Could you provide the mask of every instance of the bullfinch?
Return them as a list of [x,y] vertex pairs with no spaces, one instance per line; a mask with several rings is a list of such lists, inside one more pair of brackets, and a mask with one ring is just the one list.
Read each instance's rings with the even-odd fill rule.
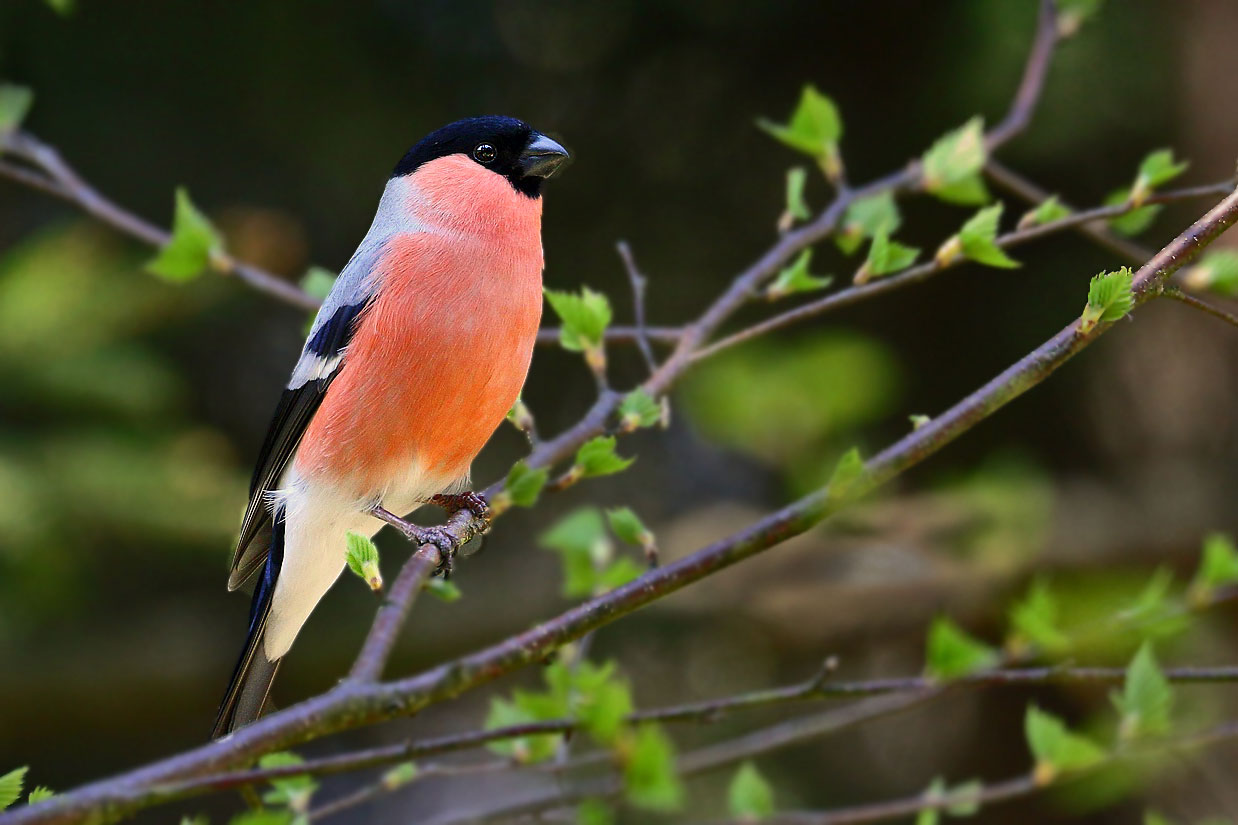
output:
[[317,314],[260,451],[227,586],[233,591],[258,573],[249,617],[247,638],[216,719],[213,735],[219,737],[260,716],[278,667],[313,609],[345,568],[348,531],[370,536],[384,525],[371,512],[376,505],[400,516],[431,500],[449,511],[480,504],[470,490],[470,465],[518,397],[529,367],[541,316],[543,255],[541,239],[542,185],[569,157],[562,145],[514,118],[490,116],[457,121],[429,134],[406,153],[387,181],[372,224]]

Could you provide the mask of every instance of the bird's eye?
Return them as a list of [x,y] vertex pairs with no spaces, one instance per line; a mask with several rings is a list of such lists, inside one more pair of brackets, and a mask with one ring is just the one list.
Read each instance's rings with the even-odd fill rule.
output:
[[476,146],[473,151],[473,156],[476,161],[483,164],[488,164],[495,160],[497,156],[497,151],[493,145],[486,143],[481,143]]

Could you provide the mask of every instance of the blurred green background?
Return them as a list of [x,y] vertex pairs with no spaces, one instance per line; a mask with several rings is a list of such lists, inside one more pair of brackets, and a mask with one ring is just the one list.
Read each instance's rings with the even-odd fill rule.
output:
[[[546,284],[605,290],[626,323],[631,299],[613,244],[627,238],[649,279],[649,322],[674,325],[692,317],[774,239],[787,167],[802,161],[752,127],[756,116],[784,117],[809,81],[836,99],[847,125],[842,149],[853,181],[887,173],[976,112],[996,122],[1017,85],[1036,13],[1033,0],[758,2],[706,0],[153,3],[83,0],[64,18],[36,0],[0,0],[0,78],[32,87],[38,98],[26,124],[117,202],[165,225],[178,184],[218,223],[236,255],[296,280],[311,264],[339,270],[366,229],[388,171],[410,143],[445,121],[480,113],[511,113],[562,139],[577,160],[545,193]],[[33,780],[60,789],[203,741],[241,640],[248,598],[223,589],[251,461],[301,342],[304,316],[216,275],[172,286],[140,270],[150,253],[58,202],[0,179],[0,767],[31,763]],[[1038,570],[1100,601],[1137,584],[1157,562],[1188,572],[1204,532],[1237,528],[1234,332],[1178,306],[1151,306],[1025,398],[867,504],[827,526],[601,631],[594,651],[622,662],[644,707],[802,679],[827,654],[839,654],[844,677],[918,672],[925,625],[944,610],[981,636],[1000,638],[1007,603]],[[633,469],[512,513],[459,573],[462,601],[419,605],[392,668],[406,673],[500,638],[562,609],[557,561],[535,537],[582,503],[634,506],[672,559],[734,529],[819,482],[849,445],[871,453],[907,430],[908,414],[941,412],[1078,314],[1090,274],[1123,263],[1074,235],[1019,248],[1020,270],[969,267],[733,351],[700,370],[675,395],[673,426],[624,440],[620,452],[640,456]],[[1187,181],[1215,181],[1233,173],[1238,108],[1228,80],[1238,75],[1238,7],[1228,0],[1120,0],[1058,52],[1034,126],[1000,157],[1076,205],[1094,204],[1130,179],[1146,151],[1168,145],[1193,162]],[[923,710],[780,752],[763,762],[784,808],[834,806],[917,791],[934,775],[1004,777],[1026,767],[1020,720],[1027,691],[963,692]],[[350,577],[323,601],[282,670],[274,698],[281,706],[329,687],[344,672],[375,609],[374,597]],[[1229,752],[1214,749],[1145,788],[1151,800],[1184,820],[1238,811]],[[574,421],[591,401],[592,381],[577,355],[539,348],[524,396],[546,434]],[[338,819],[403,823],[513,790],[475,780],[419,785]],[[341,740],[362,744],[480,726],[484,694]],[[1088,815],[1053,797],[981,812],[979,822],[1136,821],[1139,801]],[[1234,610],[1220,610],[1164,657],[1193,664],[1235,660]],[[907,202],[901,239],[932,251],[970,212],[921,199]],[[520,435],[505,426],[474,467],[477,480],[492,481],[525,449]],[[1103,705],[1103,691],[1054,689],[1038,700],[1076,719]],[[1196,203],[1167,208],[1145,238],[1164,242],[1204,209]],[[719,813],[722,776],[692,783],[692,810]],[[612,353],[614,383],[627,387],[642,377],[634,351]],[[822,244],[813,269],[846,278],[856,265]],[[678,734],[686,744],[738,730],[771,714]],[[1191,689],[1190,702],[1238,710],[1227,689]],[[406,548],[383,535],[389,576]],[[813,179],[808,200],[820,208],[829,190]]]

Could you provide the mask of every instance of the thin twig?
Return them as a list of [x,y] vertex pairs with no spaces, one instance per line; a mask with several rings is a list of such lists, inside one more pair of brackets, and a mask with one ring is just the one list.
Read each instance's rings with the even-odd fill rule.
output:
[[[0,823],[73,822],[87,815],[97,822],[109,822],[165,797],[157,789],[188,778],[243,764],[259,754],[338,731],[412,713],[537,660],[551,650],[679,588],[803,532],[835,510],[842,503],[821,490],[753,524],[738,533],[645,575],[639,580],[579,606],[550,621],[479,652],[403,681],[387,684],[364,684],[348,680],[333,690],[262,719],[224,739],[110,779],[102,780],[35,805],[0,814]],[[650,395],[661,396],[690,365],[694,351],[795,253],[829,235],[852,200],[882,191],[911,191],[921,178],[917,163],[908,168],[859,188],[843,192],[813,222],[780,238],[769,251],[736,277],[729,288],[694,323],[684,327],[673,352],[644,385]],[[1075,335],[1073,325],[947,413],[878,456],[868,466],[868,476],[875,485],[916,464],[1033,385],[1107,329],[1103,323],[1086,335]],[[571,454],[581,443],[604,429],[619,403],[616,393],[604,393],[576,425],[535,449],[528,459],[531,467],[548,466]],[[1186,240],[1180,238],[1173,244],[1167,273],[1178,255],[1184,258],[1232,221],[1229,200]],[[1044,64],[1030,59],[1025,75],[1044,71]],[[1007,140],[1016,130],[998,137]]]
[[380,796],[417,781],[438,777],[464,776],[498,772],[509,769],[512,765],[509,760],[503,759],[469,764],[433,764],[416,766],[416,772],[412,780],[398,784],[392,783],[385,778],[375,783],[365,785],[353,791],[310,810],[307,815],[308,821],[320,821],[339,813],[370,801]]
[[638,268],[629,244],[621,239],[616,245],[616,247],[631,285],[633,296],[633,306],[635,325],[635,337],[638,348],[650,372],[654,372],[657,366],[646,329],[645,298],[647,279]]
[[[372,682],[380,678],[414,602],[426,582],[442,562],[443,549],[431,543],[420,545],[404,565],[381,606],[350,672],[348,679],[361,682]],[[466,509],[461,509],[452,515],[441,531],[458,548],[486,529],[488,521]],[[409,536],[421,529],[377,505],[371,511],[374,515]]]
[[[54,190],[44,186],[38,188],[69,201],[94,217],[120,231],[149,245],[161,247],[171,239],[169,233],[133,214],[106,198],[86,182],[59,154],[54,148],[40,141],[28,132],[19,132],[9,136],[0,148],[25,160],[44,172],[60,189]],[[234,276],[251,287],[291,305],[310,310],[316,310],[320,302],[296,286],[267,271],[238,261],[226,255],[214,255],[211,264],[225,274]],[[0,167],[0,173],[30,186],[31,180],[12,174],[13,166]]]
[[1160,293],[1164,296],[1180,302],[1221,320],[1233,326],[1238,327],[1238,317],[1185,292],[1174,286],[1166,286]]
[[[1032,205],[1038,205],[1051,196],[1049,192],[993,158],[989,158],[984,167],[984,172],[993,182]],[[1086,223],[1075,227],[1076,231],[1134,264],[1142,264],[1151,257],[1153,251],[1132,241],[1119,237],[1102,224],[1094,223]]]
[[[343,683],[337,689],[265,717],[224,739],[114,778],[102,780],[37,804],[0,814],[0,825],[75,822],[89,813],[96,822],[111,821],[150,802],[151,788],[185,778],[212,773],[264,753],[337,731],[412,713],[545,657],[545,653],[666,595],[803,532],[840,508],[846,501],[823,488],[727,537],[648,573],[637,580],[573,608],[558,617],[480,651],[403,680],[378,684]],[[871,459],[853,490],[860,493],[886,482],[930,456],[1037,384],[1106,332],[1113,325],[1103,321],[1084,333],[1075,321],[971,395]],[[1159,252],[1134,276],[1133,291],[1136,304],[1146,301],[1174,271],[1183,266],[1238,218],[1238,194],[1231,194]]]
[[[752,325],[697,350],[692,357],[692,361],[701,361],[732,347],[834,310],[866,300],[877,295],[923,281],[941,272],[969,262],[966,257],[957,256],[944,261],[936,258],[882,279],[850,286]],[[1132,204],[1109,205],[1076,212],[1057,220],[1009,232],[996,238],[994,244],[1003,249],[1012,248],[1048,235],[1093,224],[1097,221],[1126,214],[1134,208]],[[1224,195],[1234,191],[1232,180],[1218,183],[1162,192],[1149,198],[1146,203],[1163,203],[1201,197]]]
[[1042,95],[1044,84],[1058,39],[1057,10],[1054,0],[1040,0],[1036,33],[1020,84],[1007,114],[987,135],[986,148],[990,153],[1016,135],[1025,130],[1030,123],[1036,107]]
[[[1180,751],[1198,749],[1238,736],[1238,724],[1226,723],[1205,731],[1128,750],[1115,751],[1097,764],[1085,769],[1067,772],[1048,780],[1037,776],[1035,772],[994,783],[987,783],[979,790],[965,788],[934,795],[922,793],[900,799],[826,811],[800,811],[777,814],[761,820],[769,825],[862,825],[913,816],[924,810],[944,810],[962,804],[981,807],[1016,798],[1028,796],[1073,779],[1092,774],[1116,763],[1128,762]],[[723,820],[709,825],[743,825],[747,820]]]

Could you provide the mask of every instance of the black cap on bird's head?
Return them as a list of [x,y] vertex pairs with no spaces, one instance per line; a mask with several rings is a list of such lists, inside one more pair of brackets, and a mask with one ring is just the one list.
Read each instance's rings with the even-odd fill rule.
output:
[[507,178],[518,191],[530,197],[539,197],[541,181],[552,175],[569,157],[567,150],[554,140],[534,130],[521,120],[500,116],[484,116],[457,121],[432,132],[411,148],[393,171],[392,178],[410,174],[429,161],[456,154],[467,156],[475,162]]

